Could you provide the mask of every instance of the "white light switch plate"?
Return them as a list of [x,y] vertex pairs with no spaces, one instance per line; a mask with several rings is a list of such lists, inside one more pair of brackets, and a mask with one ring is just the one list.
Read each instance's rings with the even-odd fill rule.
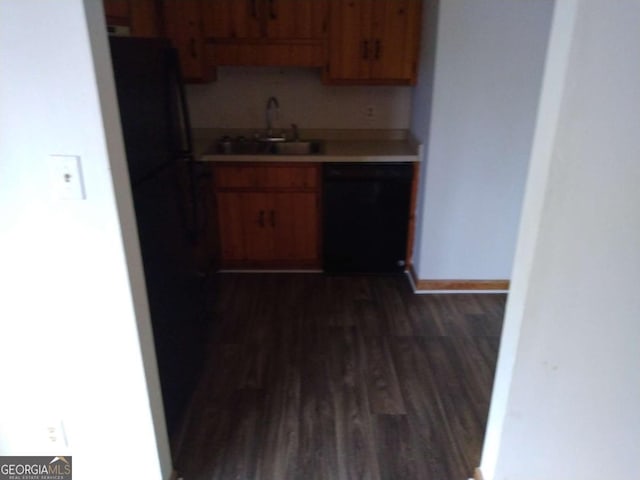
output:
[[49,156],[49,165],[51,188],[53,197],[59,199],[78,200],[82,200],[86,198],[83,181],[80,156],[74,155],[63,155],[53,154]]

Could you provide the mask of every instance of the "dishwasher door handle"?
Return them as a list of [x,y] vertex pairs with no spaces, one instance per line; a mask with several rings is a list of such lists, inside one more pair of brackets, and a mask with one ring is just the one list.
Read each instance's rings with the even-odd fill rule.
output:
[[397,181],[411,181],[413,174],[413,168],[412,164],[407,162],[389,163],[378,163],[369,162],[365,163],[348,163],[337,165],[324,165],[324,181],[363,181],[374,180]]

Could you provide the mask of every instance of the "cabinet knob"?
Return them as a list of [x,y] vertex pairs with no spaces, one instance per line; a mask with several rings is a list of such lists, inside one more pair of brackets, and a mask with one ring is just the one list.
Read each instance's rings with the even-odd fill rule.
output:
[[260,210],[258,220],[259,226],[263,228],[265,225],[265,214],[264,210]]

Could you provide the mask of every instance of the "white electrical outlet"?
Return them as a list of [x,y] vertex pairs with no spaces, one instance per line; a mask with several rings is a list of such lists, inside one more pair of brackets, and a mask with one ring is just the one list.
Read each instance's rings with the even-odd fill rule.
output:
[[50,422],[46,427],[46,432],[45,432],[48,443],[59,447],[67,447],[68,445],[64,428],[62,421],[56,421],[54,422]]
[[53,197],[58,199],[77,200],[82,200],[86,198],[85,193],[82,175],[80,156],[72,155],[63,155],[53,154],[49,156],[49,167],[51,187]]

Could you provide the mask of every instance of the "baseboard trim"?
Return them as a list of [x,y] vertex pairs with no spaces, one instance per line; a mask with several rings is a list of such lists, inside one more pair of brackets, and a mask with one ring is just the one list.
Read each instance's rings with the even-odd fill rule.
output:
[[509,280],[469,280],[465,279],[455,280],[435,280],[419,279],[412,264],[409,269],[409,274],[413,283],[415,292],[433,292],[478,291],[508,291],[510,284]]
[[474,474],[474,480],[484,480],[484,478],[481,471],[479,467],[475,469]]

